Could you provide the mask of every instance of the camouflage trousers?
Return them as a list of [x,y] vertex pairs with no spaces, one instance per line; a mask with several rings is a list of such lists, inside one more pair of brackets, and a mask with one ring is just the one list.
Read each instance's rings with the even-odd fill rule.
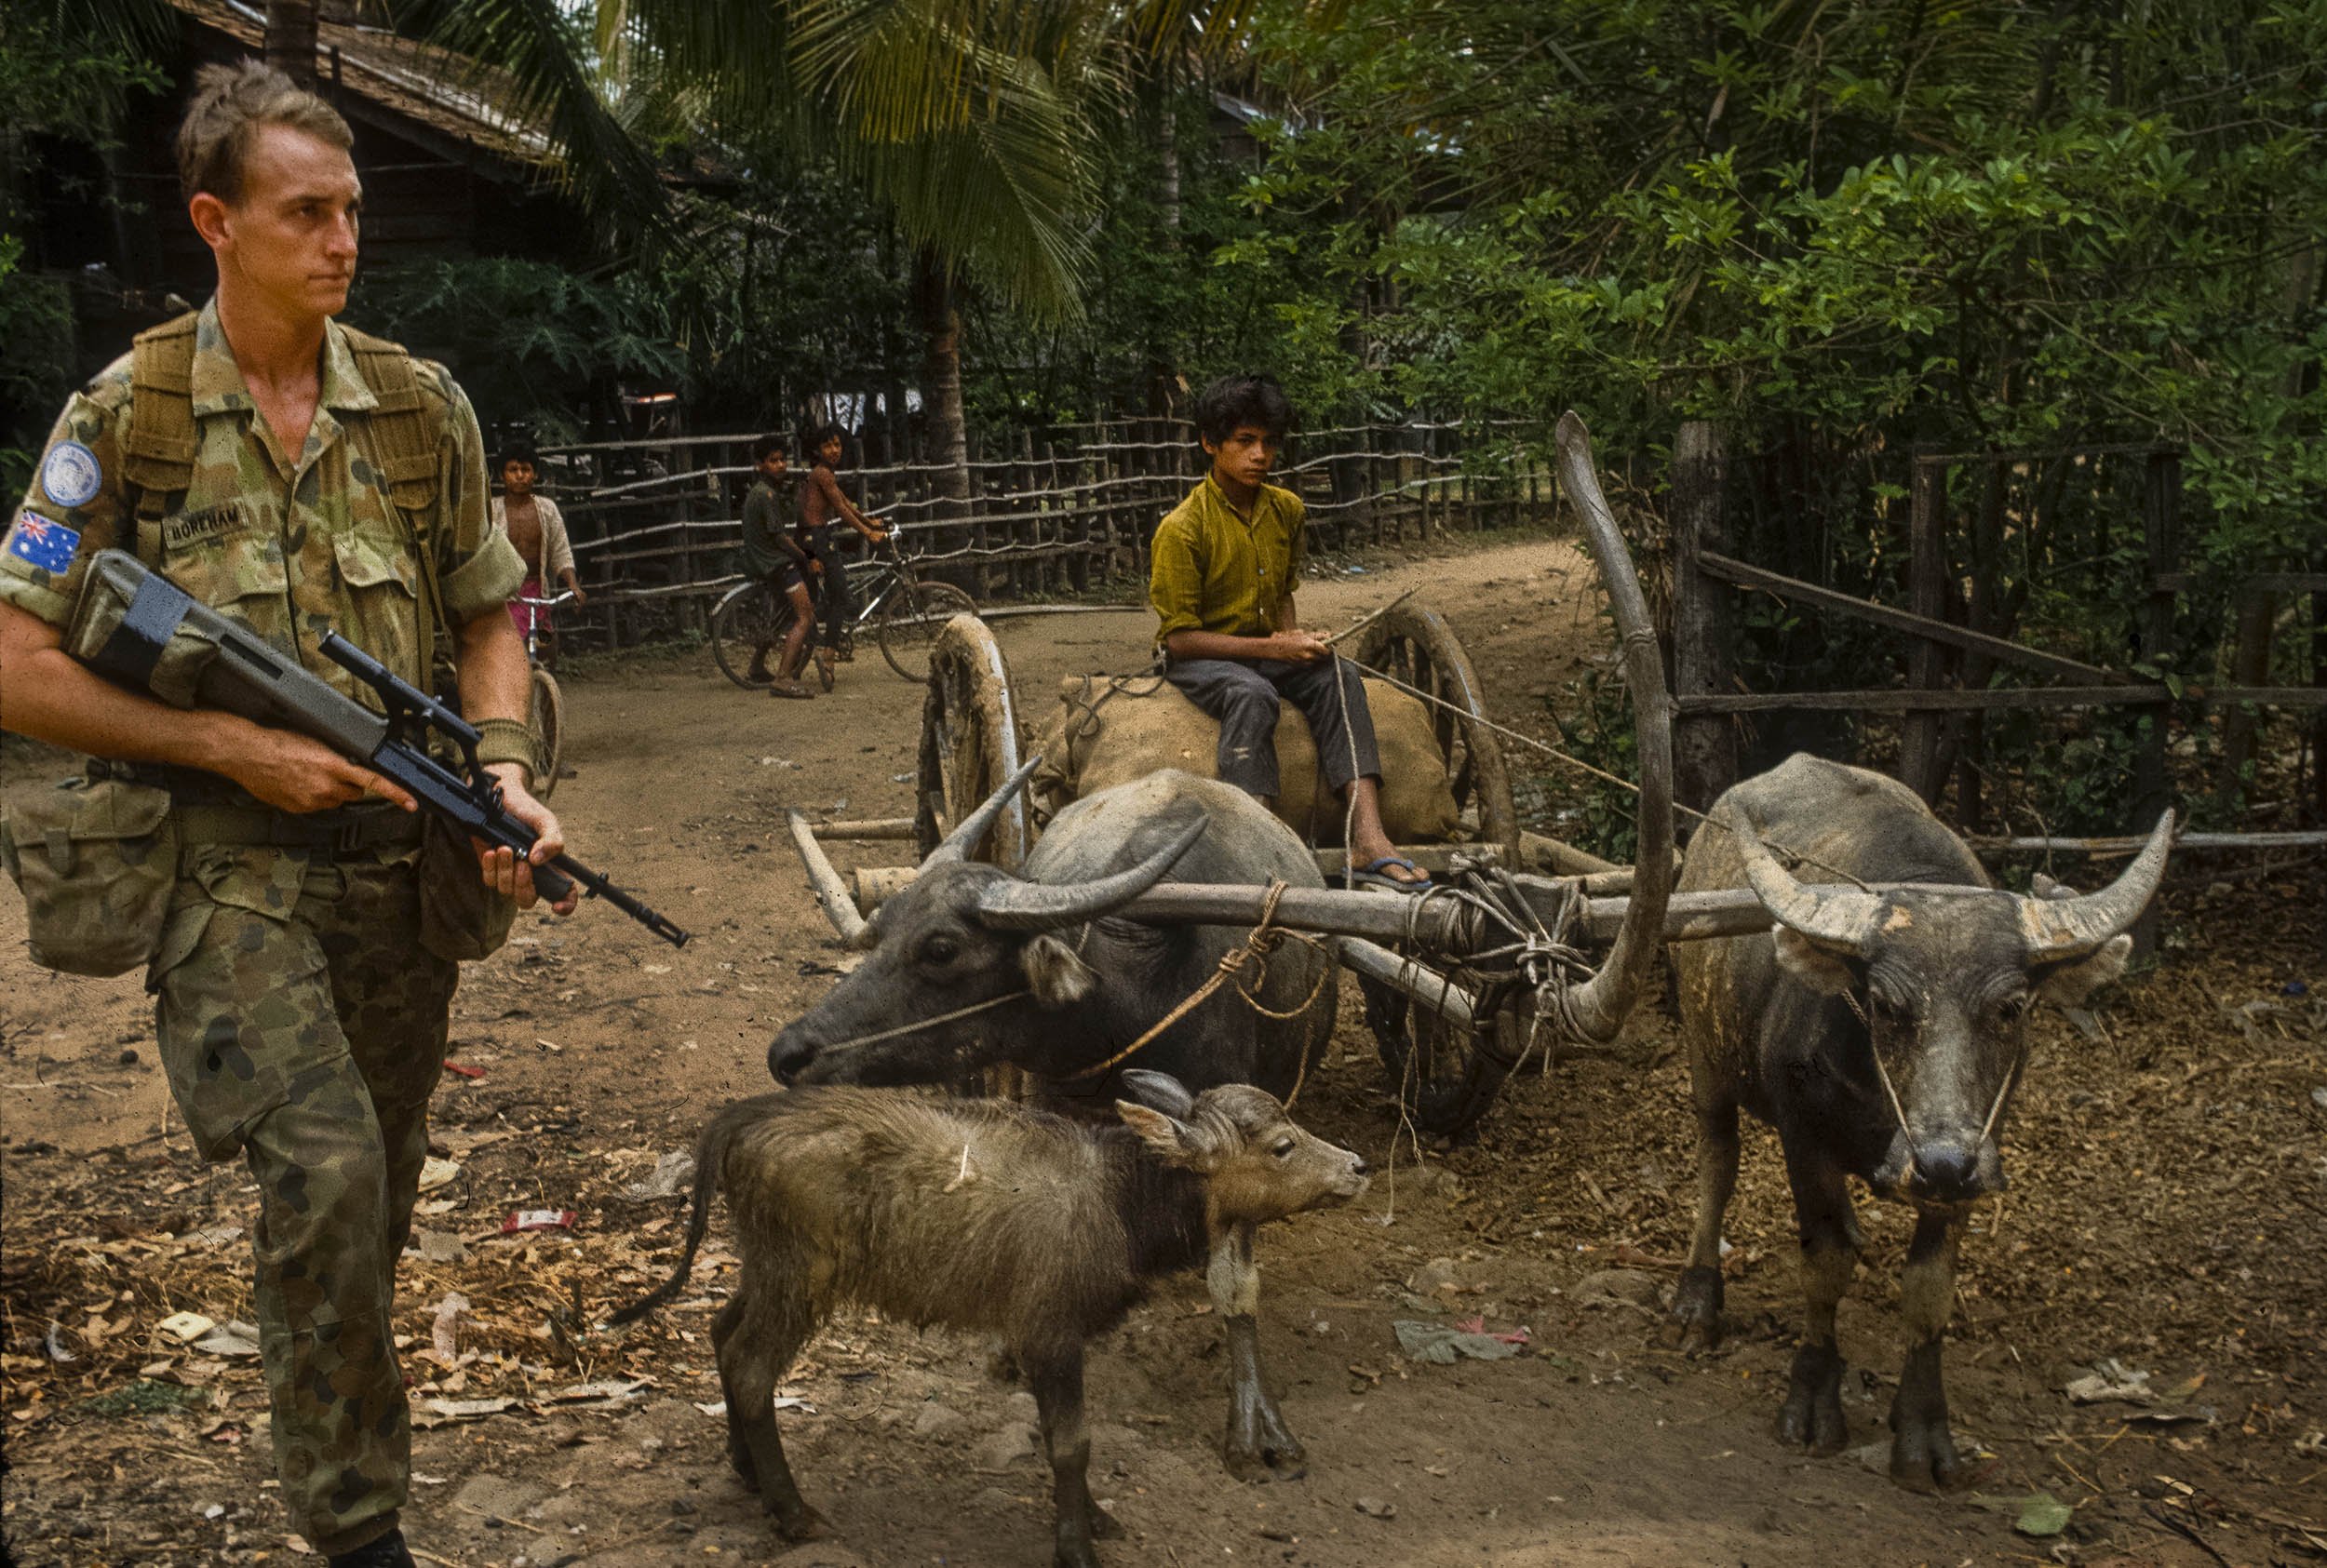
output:
[[457,967],[421,948],[415,854],[364,853],[346,860],[275,848],[197,845],[186,849],[163,943],[151,970],[159,1048],[174,1096],[204,1159],[244,1159],[261,1191],[254,1238],[256,1307],[282,1496],[296,1528],[319,1552],[349,1551],[393,1528],[410,1481],[410,1415],[393,1341],[394,1266],[407,1240],[427,1142],[425,1106],[440,1075]]

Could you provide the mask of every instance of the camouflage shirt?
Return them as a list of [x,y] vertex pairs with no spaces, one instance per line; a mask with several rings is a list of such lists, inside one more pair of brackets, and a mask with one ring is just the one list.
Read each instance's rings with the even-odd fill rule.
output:
[[[198,316],[190,386],[196,446],[190,489],[160,527],[162,570],[196,598],[233,617],[345,693],[378,707],[370,690],[317,650],[322,633],[336,630],[415,686],[428,683],[419,665],[423,590],[415,532],[396,507],[371,456],[367,412],[377,404],[338,323],[327,323],[317,407],[303,448],[293,459],[260,414],[220,328],[214,299]],[[105,547],[137,551],[134,500],[124,493],[123,460],[131,397],[131,357],[124,355],[71,399],[53,430],[32,487],[0,538],[0,598],[61,629],[70,621],[88,559]],[[428,527],[445,616],[453,628],[502,606],[523,580],[523,565],[507,538],[491,529],[481,434],[467,398],[441,366],[417,359],[413,366],[438,435],[437,498]]]

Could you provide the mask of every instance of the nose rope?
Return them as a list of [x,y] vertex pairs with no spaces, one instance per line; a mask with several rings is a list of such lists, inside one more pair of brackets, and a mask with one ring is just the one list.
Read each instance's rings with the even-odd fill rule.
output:
[[1998,1119],[2006,1099],[2024,1068],[2028,1051],[2028,1043],[2024,1031],[2021,1048],[1995,1099],[1982,1130],[1979,1149],[1984,1149]]
[[832,1043],[821,1048],[827,1050],[845,1050],[920,1032],[1029,998],[1032,993],[1025,988],[947,1012],[873,1033]]
[[1919,1177],[1921,1173],[1915,1154],[1915,1138],[1903,1106],[1882,1061],[1880,1051],[1875,1039],[1871,1021],[1852,990],[1845,990],[1842,994],[1849,1007],[1867,1031],[1870,1057],[1874,1063],[1878,1079],[1891,1106],[1899,1128],[1905,1141],[1908,1177]]
[[[1267,958],[1284,936],[1292,935],[1323,951],[1323,945],[1299,933],[1273,929],[1277,907],[1288,886],[1283,879],[1272,879],[1265,895],[1260,918],[1243,945],[1223,955],[1213,973],[1177,1006],[1128,1045],[1098,1064],[1064,1076],[1059,1082],[1076,1082],[1100,1077],[1135,1055],[1212,996],[1221,985],[1240,976],[1247,960],[1259,959],[1260,977],[1256,985],[1266,983]],[[1255,990],[1237,985],[1237,994],[1257,1011],[1274,1018],[1289,1018],[1306,1012],[1316,1000],[1336,971],[1327,960],[1308,998],[1296,1008],[1281,1014],[1259,1003]],[[1305,1078],[1307,1051],[1303,1052],[1300,1076]],[[1298,1079],[1293,1093],[1298,1096],[1300,1082]]]
[[[1879,1079],[1892,1107],[1901,1132],[1905,1138],[1909,1175],[1920,1175],[1914,1150],[1915,1140],[1901,1101],[1883,1065],[1879,1050],[1875,1045],[1871,1022],[1853,992],[1843,992],[1847,1004],[1868,1032],[1870,1052]],[[2029,1046],[2024,1034],[2019,1052],[1992,1103],[1973,1152],[1975,1160],[1984,1149],[1996,1127],[2010,1092],[2024,1066]]]

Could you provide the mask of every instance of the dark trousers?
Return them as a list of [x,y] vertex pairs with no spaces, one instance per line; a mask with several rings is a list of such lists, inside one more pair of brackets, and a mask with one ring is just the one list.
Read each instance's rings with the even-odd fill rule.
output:
[[1373,725],[1357,669],[1336,657],[1307,664],[1278,661],[1191,660],[1172,662],[1165,677],[1198,707],[1221,724],[1217,763],[1220,779],[1257,797],[1273,800],[1281,791],[1273,737],[1282,696],[1305,716],[1317,746],[1324,780],[1337,794],[1360,776],[1379,778],[1380,768]]
[[852,591],[835,542],[833,526],[828,524],[804,533],[803,543],[811,556],[822,565],[820,599],[824,614],[819,646],[838,650],[855,610]]

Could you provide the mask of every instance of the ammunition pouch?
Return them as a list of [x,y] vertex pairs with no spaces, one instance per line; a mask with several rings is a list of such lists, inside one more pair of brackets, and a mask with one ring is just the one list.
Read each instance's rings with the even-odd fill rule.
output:
[[0,814],[0,861],[23,895],[27,908],[30,955],[35,963],[61,972],[97,976],[116,976],[145,965],[158,949],[177,875],[180,838],[170,795],[163,788],[112,775],[100,768],[50,787],[15,791]]
[[419,868],[420,945],[436,957],[457,963],[487,958],[506,943],[516,914],[515,901],[484,885],[478,851],[468,835],[442,818],[430,815],[424,824]]

